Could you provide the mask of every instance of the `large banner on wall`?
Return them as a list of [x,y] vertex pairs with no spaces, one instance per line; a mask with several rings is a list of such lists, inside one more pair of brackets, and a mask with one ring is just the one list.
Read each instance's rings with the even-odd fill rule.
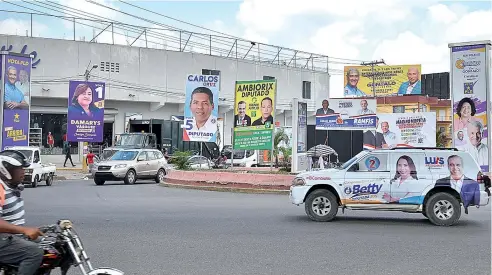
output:
[[275,127],[274,122],[276,98],[276,90],[277,84],[276,80],[258,80],[254,81],[236,81],[235,88],[234,132],[233,149],[252,150],[272,150],[273,131]]
[[407,94],[418,95],[422,94],[421,83],[421,65],[394,65],[392,66],[374,66],[375,96],[373,93],[373,72],[371,66],[344,66],[344,73],[345,78],[344,82],[344,97],[388,96],[393,95],[403,95]]
[[486,49],[487,45],[473,45],[469,46],[461,46],[451,47],[452,94],[453,106],[453,139],[454,147],[471,153],[484,172],[489,172],[489,157],[487,140],[488,138],[487,111],[487,81],[486,70],[487,64]]
[[435,112],[420,112],[418,113],[392,113],[378,114],[378,127],[376,132],[369,131],[365,131],[363,135],[363,148],[367,150],[383,148],[406,147],[436,147],[436,116]]
[[376,99],[360,99],[352,98],[350,99],[329,99],[328,106],[325,110],[323,107],[319,108],[316,113],[316,130],[357,130],[376,129],[376,108],[377,106]]
[[214,75],[197,75],[191,74],[187,76],[186,83],[186,87],[184,113],[183,141],[212,142],[216,142],[218,127],[218,104],[220,76]]
[[30,118],[30,92],[31,72],[32,66],[30,57],[19,56],[15,55],[5,55],[5,62],[3,79],[4,83],[3,91],[3,118],[2,141],[2,151],[7,146],[28,146],[28,142]]
[[101,82],[75,81],[69,81],[68,111],[67,114],[67,141],[76,142],[103,142],[105,90],[105,83]]

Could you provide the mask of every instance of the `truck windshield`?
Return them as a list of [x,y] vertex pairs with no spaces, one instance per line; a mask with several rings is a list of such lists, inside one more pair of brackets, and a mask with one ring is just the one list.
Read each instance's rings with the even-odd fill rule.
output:
[[29,162],[33,161],[32,160],[32,151],[30,150],[17,150],[20,152],[25,155]]
[[339,169],[342,170],[344,170],[351,166],[353,162],[354,162],[359,158],[368,152],[362,151],[361,152],[357,154],[357,155],[353,157],[342,165]]
[[138,151],[117,151],[111,158],[111,160],[134,160],[138,154]]
[[115,142],[115,146],[139,146],[143,145],[144,141],[144,135],[120,135],[116,143]]

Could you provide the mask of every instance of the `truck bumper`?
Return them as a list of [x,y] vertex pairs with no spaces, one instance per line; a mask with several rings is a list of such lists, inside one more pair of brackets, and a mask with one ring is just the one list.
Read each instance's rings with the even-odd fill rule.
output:
[[311,187],[312,186],[292,186],[290,187],[289,198],[292,204],[294,204],[298,205],[304,203],[304,200],[307,193]]

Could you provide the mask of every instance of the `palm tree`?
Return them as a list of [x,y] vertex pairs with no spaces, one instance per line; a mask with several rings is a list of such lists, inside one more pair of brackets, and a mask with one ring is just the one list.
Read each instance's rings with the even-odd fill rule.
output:
[[283,142],[285,143],[283,144],[289,144],[289,137],[285,131],[285,129],[283,128],[277,128],[277,129],[274,136],[274,141],[273,139],[274,145],[273,154],[275,158],[275,167],[278,168],[278,155],[280,150],[279,149],[278,145]]

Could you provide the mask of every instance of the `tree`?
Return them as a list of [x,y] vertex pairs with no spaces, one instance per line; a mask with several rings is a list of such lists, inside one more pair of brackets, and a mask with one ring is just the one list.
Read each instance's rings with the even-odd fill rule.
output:
[[436,147],[440,147],[442,148],[446,147],[447,143],[449,139],[446,134],[445,132],[441,131],[436,131]]
[[[279,144],[283,143],[282,142],[287,145],[288,143],[289,145],[289,137],[285,131],[285,129],[283,128],[277,128],[277,131],[275,132],[274,139],[274,147],[273,154],[275,158],[275,167],[278,168],[278,156],[281,149],[279,148]],[[285,156],[283,157],[287,157],[289,156]]]

